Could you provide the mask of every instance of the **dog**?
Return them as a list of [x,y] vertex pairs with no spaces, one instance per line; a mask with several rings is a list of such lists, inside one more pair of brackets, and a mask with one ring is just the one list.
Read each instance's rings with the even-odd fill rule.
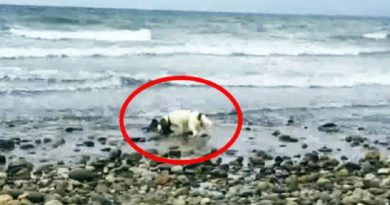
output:
[[205,134],[207,135],[214,123],[204,114],[197,111],[189,110],[176,110],[162,117],[160,120],[154,119],[152,121],[148,127],[144,128],[145,131],[150,132],[156,132],[160,134],[165,136],[178,135],[188,135],[194,137]]

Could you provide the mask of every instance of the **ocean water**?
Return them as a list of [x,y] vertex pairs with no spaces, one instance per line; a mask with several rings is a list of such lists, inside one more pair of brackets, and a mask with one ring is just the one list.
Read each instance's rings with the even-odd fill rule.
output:
[[[275,126],[284,126],[288,118],[293,117],[299,126],[310,125],[314,129],[304,135],[312,135],[320,139],[312,144],[322,142],[321,135],[315,131],[315,127],[330,120],[342,125],[345,133],[356,133],[357,127],[362,126],[366,128],[363,134],[386,141],[390,135],[390,18],[307,16],[218,13],[124,10],[81,8],[62,8],[0,5],[0,123],[0,137],[10,137],[28,133],[28,137],[58,134],[58,128],[74,125],[90,127],[90,132],[85,131],[85,136],[94,134],[95,128],[107,126],[113,135],[121,136],[116,126],[120,107],[128,95],[141,84],[155,78],[170,75],[194,75],[211,80],[223,86],[235,96],[244,112],[245,125],[250,123],[269,131],[261,134],[266,138]],[[224,96],[211,88],[186,82],[176,82],[163,86],[159,86],[146,91],[136,98],[127,111],[127,117],[141,126],[154,117],[178,108],[197,109],[209,114],[223,125],[235,124],[235,118],[228,114],[234,109]],[[18,122],[21,128],[12,130],[5,126],[11,122]]]

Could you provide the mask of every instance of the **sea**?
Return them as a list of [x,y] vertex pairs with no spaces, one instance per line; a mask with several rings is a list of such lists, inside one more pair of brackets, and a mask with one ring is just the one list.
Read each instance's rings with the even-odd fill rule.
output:
[[[255,148],[281,153],[291,152],[297,154],[301,144],[283,147],[270,133],[277,129],[307,141],[313,150],[325,146],[333,146],[343,155],[359,156],[361,149],[342,144],[345,136],[352,135],[362,135],[383,145],[385,151],[390,140],[390,18],[382,17],[289,15],[138,10],[0,5],[0,138],[38,138],[51,137],[82,140],[88,137],[109,136],[121,138],[118,126],[119,111],[126,97],[142,84],[160,77],[175,75],[189,75],[208,79],[222,86],[236,98],[244,114],[244,128],[234,148],[240,153],[249,152]],[[138,128],[147,125],[152,118],[177,109],[196,109],[208,114],[217,121],[223,131],[219,139],[214,139],[217,144],[232,135],[237,121],[233,106],[225,96],[215,89],[193,82],[176,81],[148,89],[136,97],[126,110],[126,119],[132,136],[142,135]],[[317,127],[326,122],[336,122],[343,131],[335,136],[319,132]],[[84,128],[81,136],[70,136],[62,130],[70,126],[80,126]],[[49,148],[42,154],[48,154],[48,158],[66,158],[56,149]],[[28,153],[33,157],[39,154],[21,150],[20,155]],[[295,122],[290,126],[285,125],[289,119]]]

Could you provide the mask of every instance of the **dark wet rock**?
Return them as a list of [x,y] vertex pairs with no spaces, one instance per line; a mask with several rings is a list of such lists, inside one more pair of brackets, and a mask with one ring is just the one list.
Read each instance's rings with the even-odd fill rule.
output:
[[344,167],[350,172],[358,171],[362,168],[361,167],[359,164],[351,162],[348,162],[344,164],[343,167]]
[[347,161],[349,158],[348,157],[343,155],[343,157],[342,155],[340,159],[344,161]]
[[280,156],[276,156],[274,160],[274,164],[279,165],[285,160]]
[[76,152],[80,152],[81,150],[78,148],[76,148],[72,151]]
[[249,127],[245,127],[245,131],[251,131],[251,128]]
[[2,155],[0,155],[0,165],[2,165],[6,164],[6,160],[7,162],[6,157],[7,156]]
[[138,143],[139,142],[144,143],[142,142],[146,142],[146,138],[142,137],[135,137],[131,138],[133,142]]
[[262,150],[256,150],[258,151],[254,151],[256,152],[256,156],[263,158],[265,160],[272,160],[273,158],[271,155]]
[[83,144],[84,145],[87,147],[94,147],[95,145],[96,144],[92,141],[84,141]]
[[23,160],[16,162],[11,162],[8,166],[7,170],[7,174],[11,180],[27,180],[31,178],[31,173],[33,169],[33,165],[30,163],[26,162]]
[[0,139],[0,151],[9,151],[14,149],[15,147],[15,142],[12,140],[10,140]]
[[66,143],[65,139],[62,138],[60,139],[54,143],[53,143],[52,147],[55,148],[59,147],[65,144]]
[[43,203],[44,199],[44,195],[38,192],[31,192],[29,193],[28,194],[27,199],[32,202],[35,203]]
[[339,132],[340,130],[340,129],[337,124],[330,122],[331,123],[327,123],[322,125],[318,127],[318,130],[322,132],[332,133]]
[[16,126],[14,123],[7,123],[7,127],[10,128],[12,128]]
[[168,152],[170,158],[175,158],[180,159],[181,157],[181,151],[179,150],[170,150],[169,153]]
[[361,131],[365,130],[365,128],[363,127],[358,127],[358,130]]
[[12,190],[8,190],[6,193],[13,197],[15,199],[19,198],[18,197],[24,193],[24,191],[19,189],[10,189]]
[[301,158],[301,155],[299,154],[292,156],[295,158]]
[[329,148],[325,146],[321,148],[318,150],[318,151],[322,153],[329,153],[333,152],[333,149]]
[[42,142],[42,140],[41,139],[37,139],[33,142],[35,142],[35,144],[41,144]]
[[304,143],[305,144],[302,144],[301,148],[304,149],[308,148],[308,144]]
[[278,130],[277,130],[273,132],[272,135],[277,137],[278,136],[282,133]]
[[291,126],[291,125],[295,124],[295,121],[293,117],[291,116],[290,116],[287,122],[287,126]]
[[98,142],[104,145],[106,144],[107,140],[107,138],[105,137],[99,137],[97,140]]
[[265,165],[265,161],[262,157],[254,156],[255,157],[250,157],[249,159],[250,163],[256,167],[261,167]]
[[159,154],[158,150],[156,149],[148,149],[147,152],[148,152],[155,155]]
[[105,147],[107,148],[102,148],[101,151],[104,152],[109,152],[113,149],[109,147]]
[[279,140],[283,142],[291,142],[293,143],[298,142],[298,139],[294,138],[289,135],[281,135],[280,137],[279,135]]
[[280,144],[279,147],[287,147],[287,145],[285,144]]
[[34,148],[36,147],[32,144],[22,144],[24,145],[20,145],[20,149],[25,150],[35,149]]
[[77,131],[82,131],[83,129],[84,128],[74,127],[67,127],[66,129],[65,127],[65,132],[70,133]]
[[52,142],[52,139],[50,138],[44,138],[43,141],[43,143],[47,144],[48,143]]
[[365,142],[367,139],[367,138],[357,135],[351,135],[353,136],[349,136],[345,138],[345,141],[349,143],[353,143],[355,147],[356,146],[360,145],[360,144]]
[[76,180],[81,181],[91,181],[95,179],[96,179],[96,174],[93,172],[89,170],[81,169],[76,169],[78,170],[73,170],[69,173],[69,177]]
[[221,178],[225,178],[229,175],[228,174],[227,170],[225,170],[220,168],[216,168],[210,171],[210,175],[213,177]]
[[238,150],[234,150],[230,149],[225,152],[227,156],[228,155],[232,156],[236,155],[237,151]]
[[112,150],[109,155],[109,159],[113,161],[115,160],[119,160],[121,158],[122,152],[120,149],[114,149],[116,150]]
[[134,153],[123,153],[122,158],[125,159],[127,164],[130,165],[136,165],[141,161],[142,157],[142,155],[137,152],[132,152]]

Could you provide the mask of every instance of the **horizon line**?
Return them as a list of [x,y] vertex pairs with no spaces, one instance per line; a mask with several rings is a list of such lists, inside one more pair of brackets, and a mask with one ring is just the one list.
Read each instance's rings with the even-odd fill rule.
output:
[[331,14],[297,13],[283,13],[261,12],[255,12],[233,11],[223,11],[201,10],[197,10],[165,9],[157,9],[135,8],[131,8],[109,7],[89,6],[55,5],[45,5],[23,4],[12,4],[6,3],[4,4],[0,3],[0,6],[33,7],[37,7],[60,8],[75,8],[86,9],[119,10],[134,10],[139,11],[172,12],[195,13],[201,13],[224,14],[235,14],[260,15],[289,16],[302,16],[325,17],[335,17],[354,18],[352,17],[359,18],[357,17],[364,18],[390,18],[390,16],[374,15],[368,15],[346,14],[341,15]]

